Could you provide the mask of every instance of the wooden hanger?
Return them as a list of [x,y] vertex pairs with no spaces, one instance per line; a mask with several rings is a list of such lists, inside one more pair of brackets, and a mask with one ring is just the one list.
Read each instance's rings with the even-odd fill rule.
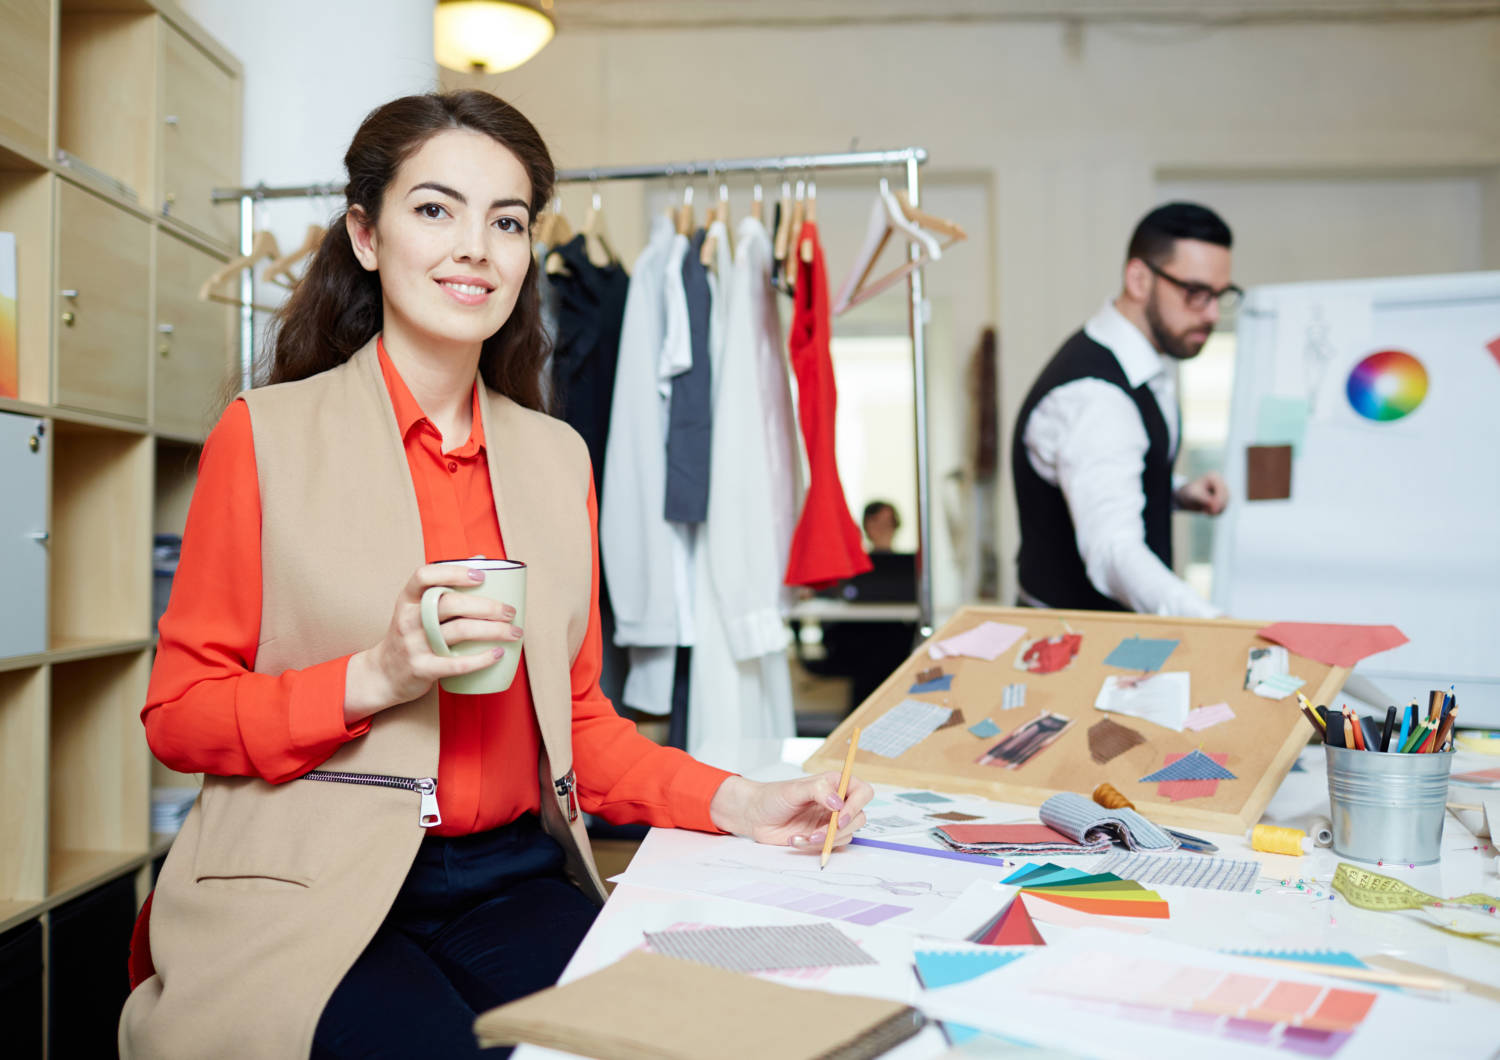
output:
[[683,202],[677,213],[676,227],[677,233],[691,238],[694,228],[694,219],[693,203],[694,189],[690,181],[684,188]]
[[[227,281],[236,278],[240,271],[264,259],[274,259],[280,257],[280,250],[273,235],[267,230],[261,230],[254,233],[250,252],[225,264],[204,281],[198,292],[198,300],[240,306],[245,305],[237,295],[230,295],[221,289]],[[274,313],[277,307],[251,303],[251,308]]]
[[[807,183],[805,179],[799,179],[796,183],[796,189],[792,211],[788,249],[789,261],[792,248],[801,248],[800,240],[801,230],[805,220]],[[788,273],[786,278],[789,286],[795,285],[795,269],[791,269]]]
[[718,188],[718,201],[710,212],[707,225],[708,231],[703,244],[700,262],[706,268],[715,265],[717,244],[719,230],[715,225],[722,225],[727,248],[733,253],[729,230],[729,190],[726,182],[721,179]]
[[[879,185],[879,196],[867,234],[865,247],[850,273],[853,283],[847,279],[835,299],[832,314],[839,315],[885,291],[919,267],[941,258],[943,249],[967,238],[966,233],[956,224],[912,207],[904,192],[891,193],[888,180],[882,178]],[[870,277],[891,236],[897,232],[918,248],[918,255],[872,282]],[[932,232],[946,236],[946,240],[940,242]]]
[[895,193],[896,198],[906,219],[928,231],[936,232],[948,238],[940,245],[945,249],[968,238],[966,232],[954,222],[938,217],[912,206],[908,194],[902,190]]
[[[809,177],[807,189],[806,209],[804,223],[816,223],[816,181]],[[814,250],[811,239],[803,239],[799,245],[799,252],[802,262],[811,264],[814,257]]]
[[758,174],[753,186],[750,216],[757,221],[763,221],[763,204],[764,192]]
[[568,270],[566,264],[560,255],[552,253],[555,248],[571,241],[575,237],[575,232],[564,214],[561,197],[554,198],[553,209],[549,215],[550,223],[546,229],[545,238],[539,237],[539,242],[545,242],[548,247],[548,255],[545,268],[548,275],[566,274]]
[[319,225],[313,223],[307,229],[302,243],[290,253],[278,257],[267,266],[262,275],[262,279],[293,290],[301,279],[291,272],[291,267],[301,260],[314,254],[317,250],[326,234],[326,229]]

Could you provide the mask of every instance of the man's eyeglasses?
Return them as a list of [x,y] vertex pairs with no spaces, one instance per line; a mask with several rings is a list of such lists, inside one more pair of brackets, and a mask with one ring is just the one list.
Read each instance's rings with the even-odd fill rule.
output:
[[1150,262],[1142,259],[1147,268],[1155,275],[1179,288],[1183,293],[1185,303],[1189,309],[1200,310],[1207,308],[1211,301],[1217,301],[1221,312],[1228,312],[1234,309],[1245,294],[1239,286],[1231,284],[1221,289],[1215,289],[1207,285],[1183,280],[1171,275]]

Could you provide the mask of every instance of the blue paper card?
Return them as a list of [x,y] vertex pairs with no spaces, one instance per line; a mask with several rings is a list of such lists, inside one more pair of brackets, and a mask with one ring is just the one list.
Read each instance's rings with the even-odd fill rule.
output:
[[918,974],[925,989],[936,989],[967,981],[1006,965],[1026,955],[1026,951],[1011,951],[988,947],[984,952],[972,951],[918,950],[914,954]]
[[982,738],[989,738],[997,735],[1002,731],[990,718],[985,718],[978,723],[969,727],[968,731],[977,737]]
[[943,676],[928,681],[915,684],[909,689],[909,694],[921,694],[944,691],[951,689],[952,675],[944,674]]
[[1267,394],[1260,399],[1257,414],[1255,441],[1260,445],[1291,445],[1295,449],[1303,445],[1310,408],[1307,399]]
[[1178,645],[1178,640],[1133,637],[1122,640],[1105,660],[1105,664],[1129,670],[1146,671],[1158,671]]

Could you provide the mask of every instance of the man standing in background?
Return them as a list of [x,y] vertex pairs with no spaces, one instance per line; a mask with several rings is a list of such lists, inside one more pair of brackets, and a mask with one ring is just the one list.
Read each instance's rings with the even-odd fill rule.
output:
[[1228,503],[1227,485],[1217,472],[1186,483],[1175,479],[1172,470],[1182,439],[1174,363],[1198,355],[1221,315],[1243,293],[1230,282],[1232,236],[1228,226],[1211,209],[1191,203],[1169,203],[1150,212],[1137,226],[1129,244],[1121,292],[1066,341],[1044,369],[1022,405],[1013,437],[1012,460],[1020,523],[1019,592],[1021,604],[1062,609],[1125,610],[1154,614],[1213,616],[1220,613],[1172,572],[1171,513],[1175,507],[1218,515]]

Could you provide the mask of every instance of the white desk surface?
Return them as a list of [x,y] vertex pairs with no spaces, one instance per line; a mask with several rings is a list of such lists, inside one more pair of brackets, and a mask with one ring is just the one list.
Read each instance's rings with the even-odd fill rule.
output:
[[[1244,837],[1202,833],[1220,847],[1219,857],[1259,859],[1265,868],[1259,893],[1240,894],[1153,884],[1171,904],[1170,919],[1144,922],[1151,938],[1214,949],[1327,949],[1348,951],[1360,957],[1383,953],[1500,988],[1500,947],[1447,934],[1423,922],[1419,912],[1369,912],[1330,897],[1329,881],[1340,858],[1324,848],[1298,858],[1252,852]],[[563,983],[615,961],[643,943],[642,930],[658,930],[674,922],[712,923],[716,908],[745,905],[729,899],[675,893],[620,883],[562,976]],[[1481,815],[1465,811],[1446,815],[1442,862],[1430,867],[1368,866],[1371,870],[1400,879],[1425,892],[1447,897],[1479,891],[1500,896],[1496,849],[1473,833],[1482,824]],[[1293,823],[1303,816],[1329,812],[1323,751],[1314,745],[1299,757],[1306,771],[1289,773],[1263,818],[1267,823]],[[801,775],[800,764],[822,742],[813,738],[782,741],[747,741],[737,762],[719,762],[761,780]],[[736,840],[668,829],[653,829],[636,855],[633,868],[668,862]],[[944,1055],[950,1050],[937,1028],[931,1027],[887,1055],[892,1060],[916,1060]],[[1035,820],[1035,808],[957,796],[962,809],[998,821]],[[909,968],[887,969],[886,987],[868,990],[921,1005],[921,990]],[[1500,1004],[1476,999],[1466,1002],[1465,1019],[1483,1010],[1492,1047],[1473,1056],[1500,1056]],[[1400,1060],[1413,1060],[1408,1050],[1381,1051],[1379,1045],[1363,1041],[1341,1051],[1341,1060],[1389,1055]],[[1495,757],[1460,752],[1453,771],[1494,767]],[[566,1054],[524,1045],[515,1051],[516,1060],[565,1060]],[[1213,1052],[1218,1039],[1183,1035],[1185,1049],[1195,1056]],[[1451,802],[1479,802],[1478,790],[1456,787],[1450,789]],[[891,837],[892,841],[910,845],[939,845],[922,834]],[[1070,863],[1067,857],[1008,859],[997,880],[1027,859]],[[743,923],[743,913],[725,912],[723,923]],[[1061,928],[1038,922],[1043,937]],[[878,795],[904,790],[877,784]],[[1451,1019],[1456,1014],[1437,1009],[1434,1019]]]

